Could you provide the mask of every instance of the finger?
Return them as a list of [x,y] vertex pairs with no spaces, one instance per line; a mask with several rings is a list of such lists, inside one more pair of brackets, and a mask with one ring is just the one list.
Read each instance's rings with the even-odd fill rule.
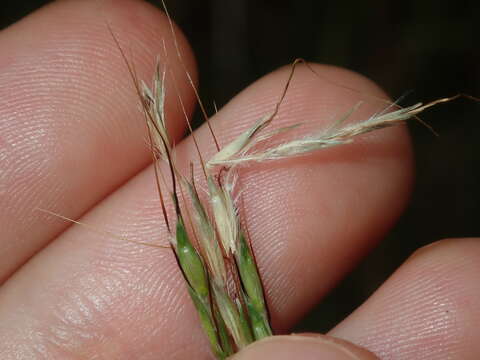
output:
[[310,334],[306,336],[293,335],[289,336],[279,336],[268,338],[252,344],[233,357],[232,360],[242,360],[271,359],[280,360],[287,359],[312,360],[316,359],[329,360],[374,360],[378,358],[371,353],[351,343],[330,337],[316,334]]
[[443,359],[462,360],[477,359],[480,352],[480,336],[477,325],[480,320],[480,286],[478,280],[480,269],[480,239],[452,239],[436,243],[418,251],[378,290],[374,294],[371,298],[331,332],[332,336],[340,337],[364,346],[375,353],[382,359],[409,360],[425,359],[438,360]]
[[[410,155],[406,133],[402,128],[379,131],[347,146],[288,161],[252,166],[241,174],[242,206],[248,218],[247,225],[265,285],[275,328],[279,331],[288,327],[325,293],[382,234],[401,211],[408,193],[410,176]],[[191,356],[207,356],[208,348],[174,258],[170,252],[163,249],[153,249],[86,232],[83,228],[73,227],[33,259],[6,284],[0,293],[0,319],[15,326],[0,328],[0,339],[8,339],[9,351],[14,352],[20,339],[27,334],[37,334],[30,340],[35,344],[45,344],[45,326],[56,340],[49,350],[53,354],[64,351],[85,356],[104,354],[121,359],[133,354],[154,358],[160,353],[166,357],[187,358]],[[83,221],[124,235],[132,240],[166,242],[167,238],[155,189],[152,169],[147,169],[93,210]],[[326,125],[336,115],[342,114],[358,101],[358,93],[346,92],[344,88],[320,81],[304,68],[297,75],[276,123],[277,127],[302,121],[309,130]],[[218,113],[212,124],[222,145],[273,108],[289,71],[284,69],[268,76],[246,90]],[[368,93],[379,94],[379,90],[364,78],[347,71],[319,65],[316,70],[331,79]],[[188,160],[195,156],[191,138],[180,144],[176,156],[182,171],[188,166]],[[215,145],[203,127],[196,135],[203,152],[211,153]],[[38,293],[46,294],[32,303],[30,294]]]
[[[64,228],[66,223],[48,221],[47,217],[34,210],[38,207],[71,217],[77,217],[148,164],[151,159],[145,138],[138,98],[124,62],[107,26],[109,24],[142,79],[150,79],[156,56],[163,54],[162,40],[165,40],[168,53],[175,54],[168,22],[163,14],[151,6],[139,1],[100,1],[89,0],[55,2],[0,33],[0,47],[2,54],[0,65],[0,200],[2,204],[0,210],[0,283],[10,274]],[[166,108],[173,138],[179,140],[184,128],[184,120],[174,96],[168,96]],[[177,31],[187,67],[194,72],[194,61],[185,39]],[[189,112],[193,106],[192,90],[183,82],[179,88]],[[184,71],[178,61],[172,61],[168,66],[180,78]],[[170,83],[167,93],[176,93]]]

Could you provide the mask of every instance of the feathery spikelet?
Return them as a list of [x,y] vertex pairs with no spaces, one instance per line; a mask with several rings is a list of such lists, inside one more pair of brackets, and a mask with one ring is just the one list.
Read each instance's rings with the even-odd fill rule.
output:
[[[450,100],[452,98],[446,98],[434,101],[425,105],[418,103],[408,107],[385,113],[376,114],[363,121],[342,126],[348,118],[360,105],[358,104],[350,111],[338,121],[324,131],[320,131],[306,136],[302,138],[293,140],[265,150],[256,152],[238,151],[231,156],[215,159],[209,164],[211,165],[230,167],[248,162],[260,162],[292,157],[308,153],[322,149],[349,143],[353,141],[355,137],[372,131],[396,125],[414,117],[425,109],[441,102]],[[272,137],[274,135],[269,135],[260,140]],[[256,142],[252,139],[250,139],[251,144]]]
[[208,184],[210,200],[219,237],[227,254],[228,255],[236,253],[237,247],[239,227],[237,214],[237,210],[230,192],[233,188],[233,184],[228,182],[219,187],[211,175],[207,178]]

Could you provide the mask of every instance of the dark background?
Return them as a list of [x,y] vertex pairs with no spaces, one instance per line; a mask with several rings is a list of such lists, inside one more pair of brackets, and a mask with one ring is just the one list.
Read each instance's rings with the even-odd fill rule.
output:
[[[480,9],[480,1],[413,0],[401,1],[374,0],[370,1],[347,0],[333,1],[307,0],[171,0],[166,2],[172,16],[190,40],[199,61],[202,98],[215,101],[220,106],[254,80],[282,65],[290,63],[297,57],[346,67],[361,73],[374,80],[395,99],[409,90],[415,90],[406,103],[432,100],[461,92],[480,97],[480,53],[478,44]],[[480,168],[477,164],[480,157],[480,103],[462,100],[429,110],[421,119],[431,124],[441,136],[437,137],[416,122],[410,125],[416,156],[416,184],[410,206],[382,244],[364,261],[300,324],[296,330],[326,331],[360,304],[418,247],[446,237],[479,236]],[[40,0],[3,1],[0,7],[0,29],[48,2]]]

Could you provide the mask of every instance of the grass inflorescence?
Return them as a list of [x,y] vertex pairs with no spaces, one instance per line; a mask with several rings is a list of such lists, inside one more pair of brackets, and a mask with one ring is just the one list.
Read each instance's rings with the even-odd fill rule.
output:
[[[303,60],[296,60],[278,100],[271,112],[264,115],[232,141],[221,148],[210,126],[208,117],[185,65],[184,70],[195,93],[217,149],[216,153],[209,159],[204,159],[184,109],[187,124],[196,147],[200,166],[206,183],[206,201],[200,196],[193,175],[194,158],[191,163],[191,174],[182,174],[176,163],[172,141],[169,136],[164,108],[166,93],[167,68],[158,62],[151,86],[139,81],[133,67],[129,63],[118,42],[113,36],[125,60],[141,103],[153,159],[159,198],[172,249],[201,323],[216,357],[222,360],[255,341],[273,335],[264,288],[248,233],[242,225],[236,201],[238,168],[249,163],[272,161],[304,155],[319,150],[352,142],[355,137],[376,130],[400,124],[411,118],[416,118],[419,113],[433,105],[451,100],[456,97],[439,99],[424,105],[420,103],[403,108],[394,103],[389,104],[382,110],[358,122],[347,121],[362,103],[356,105],[328,127],[294,139],[278,143],[268,141],[301,125],[300,124],[268,130],[276,117],[290,85],[296,66],[303,62],[310,68]],[[183,64],[172,23],[167,11],[179,60]],[[173,215],[167,214],[166,199],[171,199],[175,209]],[[167,173],[162,173],[160,163],[166,164]]]
[[[181,174],[172,155],[172,142],[168,135],[164,110],[166,70],[157,65],[152,87],[142,84],[140,92],[157,175],[156,179],[163,209],[166,191],[175,205],[174,219],[169,219],[165,211],[164,215],[170,234],[170,244],[186,282],[188,290],[215,355],[222,360],[254,341],[273,335],[263,285],[250,241],[240,219],[235,195],[239,167],[247,163],[270,161],[298,156],[330,147],[350,143],[356,136],[372,131],[396,125],[416,116],[425,109],[438,103],[451,100],[451,98],[440,99],[425,105],[420,103],[404,108],[392,104],[362,121],[351,123],[346,120],[362,104],[358,104],[327,128],[295,139],[271,146],[265,145],[266,140],[275,138],[278,134],[287,132],[300,125],[266,131],[276,117],[298,62],[295,62],[280,98],[272,112],[264,116],[206,161],[197,146],[201,166],[207,186],[207,200],[202,201],[192,175]],[[169,170],[170,186],[166,180],[167,176],[160,176],[159,162],[164,162]],[[193,230],[188,232],[185,222],[186,216],[191,222]],[[178,193],[182,194],[183,203],[181,207]]]

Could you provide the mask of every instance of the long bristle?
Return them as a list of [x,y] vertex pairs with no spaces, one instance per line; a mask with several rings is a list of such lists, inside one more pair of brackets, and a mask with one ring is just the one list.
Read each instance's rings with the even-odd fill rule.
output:
[[216,137],[210,122],[210,120],[202,101],[197,88],[185,63],[182,56],[178,42],[177,36],[174,27],[172,19],[169,13],[164,0],[161,0],[163,8],[167,17],[169,24],[176,51],[179,61],[182,66],[183,70],[187,77],[189,84],[194,92],[197,102],[198,103],[205,121],[207,125],[211,135],[216,147],[217,151],[220,151],[219,143]]

